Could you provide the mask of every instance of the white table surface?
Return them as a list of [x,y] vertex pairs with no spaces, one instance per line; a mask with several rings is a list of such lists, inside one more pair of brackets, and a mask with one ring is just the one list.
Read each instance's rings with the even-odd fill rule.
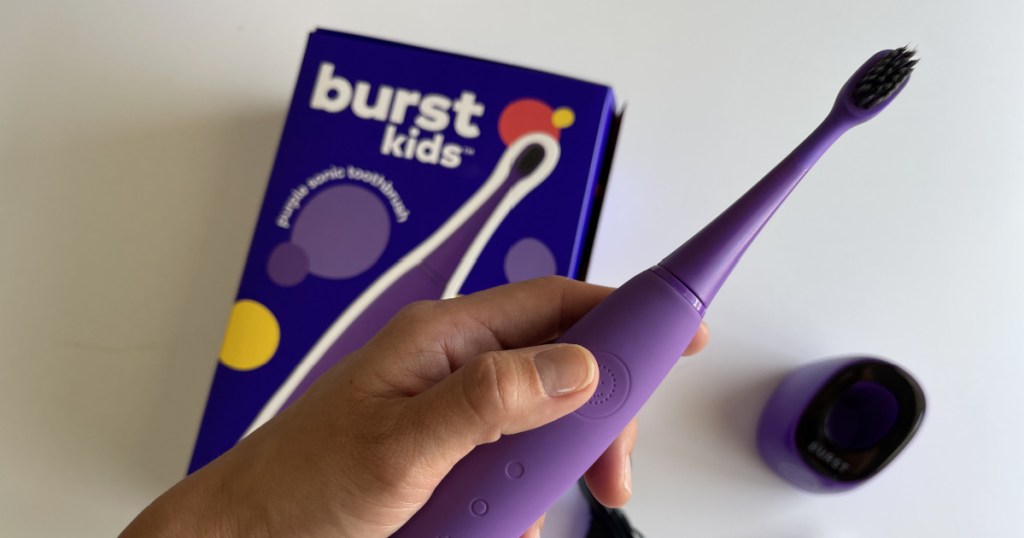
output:
[[[590,281],[615,285],[665,254],[760,177],[818,122],[846,77],[875,50],[911,43],[923,60],[905,92],[882,116],[846,135],[813,171],[744,259],[707,317],[714,337],[706,352],[681,364],[642,413],[631,516],[648,537],[787,537],[1023,536],[1024,526],[1020,339],[1024,325],[1024,3],[967,1],[591,2],[59,2],[6,0],[0,7],[0,536],[111,536],[184,472],[307,34],[317,26],[353,31],[561,72],[614,85],[629,106],[595,249]],[[840,496],[814,496],[793,491],[764,469],[751,448],[756,417],[774,382],[791,366],[851,351],[882,355],[905,365],[924,385],[930,409],[917,439],[883,474],[860,489]]]

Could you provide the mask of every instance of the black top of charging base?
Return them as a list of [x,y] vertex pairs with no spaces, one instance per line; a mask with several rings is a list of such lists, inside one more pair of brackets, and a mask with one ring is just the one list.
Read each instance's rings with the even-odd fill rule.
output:
[[831,377],[813,397],[799,420],[796,431],[796,442],[800,455],[809,466],[822,475],[838,482],[861,481],[871,477],[882,469],[901,451],[920,425],[925,411],[925,397],[918,383],[906,372],[897,366],[878,359],[866,358],[847,365]]

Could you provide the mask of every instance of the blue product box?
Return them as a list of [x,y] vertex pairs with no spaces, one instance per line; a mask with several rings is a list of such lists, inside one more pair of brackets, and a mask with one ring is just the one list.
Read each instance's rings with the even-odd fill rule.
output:
[[202,467],[289,404],[321,373],[361,346],[403,306],[415,300],[446,298],[549,273],[583,278],[618,124],[613,92],[609,87],[533,70],[333,31],[316,30],[310,37],[220,355],[189,471]]

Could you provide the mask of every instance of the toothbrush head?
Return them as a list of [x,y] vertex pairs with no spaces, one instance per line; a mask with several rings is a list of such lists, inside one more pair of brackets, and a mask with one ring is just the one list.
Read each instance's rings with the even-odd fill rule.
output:
[[881,51],[868,60],[849,80],[840,92],[836,104],[860,121],[865,121],[883,110],[905,86],[918,60],[915,58],[916,50],[901,47],[896,49]]
[[537,143],[534,143],[524,148],[512,165],[513,173],[520,177],[524,177],[535,171],[544,160],[546,152],[543,146]]
[[830,146],[847,130],[874,117],[887,107],[904,88],[917,61],[914,57],[915,52],[902,47],[894,50],[884,50],[875,54],[857,70],[841,89],[829,114],[817,129],[760,181],[718,217],[661,262],[659,266],[690,291],[678,291],[690,301],[689,292],[694,296],[694,308],[707,307],[748,247],[789,194]]
[[853,93],[854,103],[862,109],[870,109],[900,89],[911,73],[918,60],[914,58],[916,50],[909,50],[905,46],[891,51],[880,60],[876,62],[860,80]]

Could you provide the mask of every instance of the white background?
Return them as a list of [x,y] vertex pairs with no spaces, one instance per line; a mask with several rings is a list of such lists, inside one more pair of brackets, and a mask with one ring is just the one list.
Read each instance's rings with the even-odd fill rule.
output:
[[[648,537],[771,537],[1024,536],[1021,389],[1024,377],[1020,338],[1024,325],[1024,3],[915,1],[631,2],[168,2],[4,2],[0,6],[0,536],[110,536],[184,472],[307,34],[320,25],[552,70],[613,85],[629,105],[592,264],[591,281],[615,285],[656,261],[745,190],[815,126],[850,73],[876,50],[911,43],[923,59],[905,93],[877,119],[848,133],[812,171],[743,261],[707,316],[714,339],[704,354],[683,362],[642,414],[631,516]],[[890,468],[859,490],[841,496],[815,496],[790,490],[757,461],[752,442],[757,414],[778,377],[797,364],[851,351],[878,354],[903,364],[926,388],[929,410],[919,436]]]

